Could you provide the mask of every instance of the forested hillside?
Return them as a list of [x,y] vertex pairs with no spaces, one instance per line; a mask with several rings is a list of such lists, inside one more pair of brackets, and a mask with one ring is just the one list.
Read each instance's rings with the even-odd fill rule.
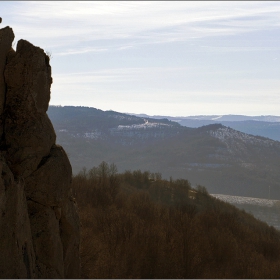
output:
[[272,227],[255,219],[251,215],[215,198],[210,196],[204,187],[199,186],[195,189],[191,188],[189,181],[181,179],[175,180],[163,180],[158,173],[135,171],[128,171],[118,174],[116,166],[103,162],[98,166],[81,172],[73,178],[73,189],[79,209],[82,227],[81,235],[82,239],[81,248],[82,278],[117,278],[121,279],[130,278],[160,279],[193,278],[226,278],[233,279],[280,278],[280,233]]
[[142,117],[138,117],[111,111],[104,111],[93,108],[81,107],[55,107],[51,106],[48,111],[49,116],[54,126],[57,136],[57,142],[63,146],[68,154],[75,174],[84,167],[90,168],[102,161],[116,164],[121,172],[130,169],[150,170],[152,172],[160,172],[165,180],[171,177],[188,179],[194,187],[197,184],[207,185],[209,192],[235,195],[267,198],[269,185],[272,199],[280,199],[280,174],[278,168],[280,164],[280,142],[243,133],[219,124],[214,124],[197,128],[188,128],[166,119],[153,119]]

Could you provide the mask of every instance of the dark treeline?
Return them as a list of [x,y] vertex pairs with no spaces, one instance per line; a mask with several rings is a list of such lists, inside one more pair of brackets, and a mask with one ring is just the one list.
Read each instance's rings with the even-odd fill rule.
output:
[[162,180],[161,175],[157,173],[134,171],[127,171],[118,175],[116,166],[102,162],[99,166],[88,170],[84,170],[73,178],[73,190],[78,204],[81,221],[81,246],[82,278],[231,278],[280,278],[280,232],[241,210],[210,196],[205,188],[200,186],[193,190],[188,180]]

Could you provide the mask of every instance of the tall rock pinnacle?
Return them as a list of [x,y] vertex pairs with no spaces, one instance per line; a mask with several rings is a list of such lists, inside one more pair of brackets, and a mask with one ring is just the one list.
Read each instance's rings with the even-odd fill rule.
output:
[[8,26],[0,30],[0,175],[0,278],[79,278],[80,272],[79,243],[79,219],[76,205],[72,197],[71,188],[72,169],[67,156],[63,148],[56,144],[56,136],[52,125],[46,113],[50,98],[50,90],[52,82],[50,61],[44,50],[31,44],[25,40],[19,40],[15,51],[12,47],[14,36],[13,30]]

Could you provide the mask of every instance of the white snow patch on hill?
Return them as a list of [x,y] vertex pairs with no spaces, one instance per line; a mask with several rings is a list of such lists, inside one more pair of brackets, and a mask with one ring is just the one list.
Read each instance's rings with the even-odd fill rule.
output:
[[125,130],[138,129],[142,129],[153,128],[163,126],[170,126],[169,124],[157,123],[151,122],[153,123],[146,121],[145,123],[141,124],[125,125],[118,125],[117,130]]
[[262,206],[266,206],[271,207],[280,202],[279,200],[274,200],[257,198],[249,197],[235,196],[219,194],[212,194],[210,195],[225,202],[227,202],[231,204],[248,204]]
[[271,146],[276,142],[272,140],[267,138],[261,138],[235,130],[228,127],[223,127],[221,128],[217,128],[219,129],[209,131],[210,135],[214,137],[227,144],[233,141],[233,140],[237,140],[244,143],[256,144],[260,144],[269,147],[267,146]]

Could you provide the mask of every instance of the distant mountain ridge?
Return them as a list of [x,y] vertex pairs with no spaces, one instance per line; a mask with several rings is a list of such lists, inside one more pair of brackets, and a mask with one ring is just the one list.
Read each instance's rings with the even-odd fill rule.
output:
[[49,106],[48,114],[53,124],[57,134],[57,142],[63,145],[70,158],[74,173],[79,172],[83,167],[90,168],[97,165],[102,161],[116,164],[120,172],[127,170],[148,170],[152,172],[160,172],[164,178],[182,178],[187,179],[193,184],[200,184],[206,186],[209,192],[233,195],[267,198],[268,189],[270,185],[272,199],[280,199],[280,142],[267,138],[244,133],[218,123],[208,125],[197,128],[191,128],[183,126],[176,122],[169,120],[135,116],[111,111],[104,111],[93,108],[68,106],[62,107]]
[[[245,133],[256,135],[270,138],[274,140],[280,141],[280,116],[255,116],[233,115],[208,115],[210,116],[202,115],[196,116],[179,117],[161,116],[151,116],[158,119],[165,118],[177,122],[183,126],[196,128],[205,125],[219,123],[237,130],[241,131]],[[150,116],[143,114],[132,114],[136,116],[151,117]]]
[[253,121],[274,122],[280,122],[280,116],[266,115],[256,116],[236,115],[228,114],[230,115],[205,115],[185,116],[180,116],[174,117],[170,116],[152,115],[154,116],[143,114],[136,114],[132,113],[129,115],[133,115],[141,117],[146,117],[159,119],[166,118],[172,120],[202,120],[223,121]]
[[126,138],[130,140],[129,145],[133,142],[144,142],[159,138],[164,139],[172,136],[183,129],[184,129],[181,125],[176,122],[171,121],[167,119],[162,119],[144,118],[112,111],[104,111],[93,108],[85,107],[63,106],[65,107],[50,106],[48,112],[49,115],[54,122],[55,129],[59,132],[66,132],[75,137],[82,137],[90,139],[109,140],[110,138],[110,142],[121,142],[125,145],[129,141],[121,141],[118,136],[126,136]]

